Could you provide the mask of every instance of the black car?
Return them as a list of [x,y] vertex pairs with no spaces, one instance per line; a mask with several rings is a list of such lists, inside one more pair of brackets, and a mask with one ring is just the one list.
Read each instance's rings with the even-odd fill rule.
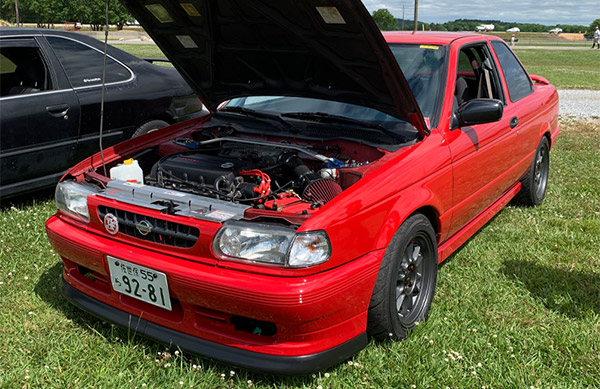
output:
[[[104,43],[82,34],[55,30],[8,28],[0,28],[0,198],[54,185],[66,169],[99,150],[100,110]],[[168,125],[202,115],[202,104],[174,68],[155,65],[109,45],[106,60],[106,82],[103,133],[103,145],[108,146]]]

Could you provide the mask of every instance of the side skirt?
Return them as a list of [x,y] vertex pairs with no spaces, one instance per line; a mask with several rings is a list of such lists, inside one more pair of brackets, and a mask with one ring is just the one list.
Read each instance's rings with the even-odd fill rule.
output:
[[472,219],[458,231],[438,247],[438,263],[440,263],[446,259],[482,227],[507,205],[512,199],[521,189],[521,183],[518,182],[493,203]]

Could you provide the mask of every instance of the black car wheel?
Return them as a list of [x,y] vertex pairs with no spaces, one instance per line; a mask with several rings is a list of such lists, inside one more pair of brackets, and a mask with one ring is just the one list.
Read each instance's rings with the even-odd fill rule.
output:
[[134,133],[133,132],[132,138],[143,135],[150,132],[169,126],[169,123],[166,122],[161,120],[151,120],[139,126]]
[[528,171],[521,181],[521,189],[515,200],[518,203],[528,206],[536,206],[542,203],[545,196],[548,181],[549,171],[549,143],[546,137],[543,136],[536,150],[534,158]]
[[416,214],[407,219],[399,228],[386,251],[380,268],[368,311],[367,331],[369,335],[378,340],[382,340],[387,338],[398,339],[404,339],[417,322],[423,321],[427,318],[434,295],[437,276],[437,245],[434,231],[429,221],[424,215]]

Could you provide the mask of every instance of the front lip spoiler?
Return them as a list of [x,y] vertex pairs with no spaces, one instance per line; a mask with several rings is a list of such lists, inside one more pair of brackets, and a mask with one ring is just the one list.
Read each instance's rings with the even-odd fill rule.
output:
[[291,375],[303,375],[322,370],[345,360],[367,346],[367,334],[363,333],[344,343],[331,349],[315,354],[299,356],[280,356],[253,352],[209,341],[179,332],[153,323],[110,306],[92,298],[79,291],[69,284],[61,276],[62,284],[62,293],[71,303],[95,316],[136,332],[146,337],[165,344],[176,346],[183,350],[252,370],[274,374]]

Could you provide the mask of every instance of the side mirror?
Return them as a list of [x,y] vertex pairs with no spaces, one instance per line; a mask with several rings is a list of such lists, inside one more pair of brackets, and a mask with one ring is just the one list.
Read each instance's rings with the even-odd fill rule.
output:
[[455,113],[453,113],[451,123],[451,130],[452,130],[466,126],[495,122],[501,119],[503,114],[503,104],[500,100],[492,99],[473,99],[458,107]]

